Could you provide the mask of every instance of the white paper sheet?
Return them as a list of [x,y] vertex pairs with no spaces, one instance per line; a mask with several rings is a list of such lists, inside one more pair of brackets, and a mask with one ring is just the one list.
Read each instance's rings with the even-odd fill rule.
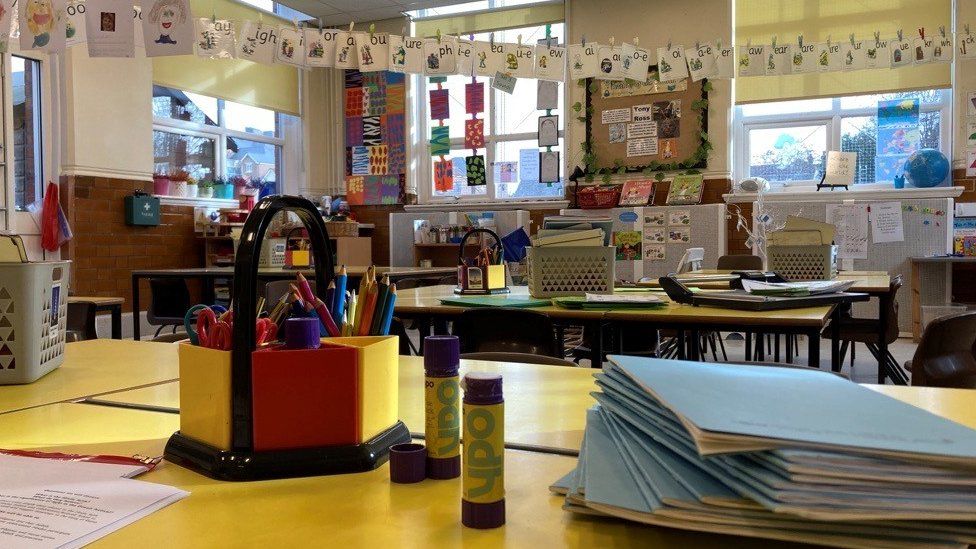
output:
[[156,0],[143,6],[143,23],[144,41],[147,57],[162,56],[185,55],[193,53],[194,24],[189,0]]
[[903,217],[901,202],[886,202],[882,203],[874,203],[870,205],[870,222],[872,226],[872,239],[874,243],[896,242],[900,242],[904,241]]
[[86,11],[86,32],[89,57],[116,57],[129,58],[134,57],[134,22],[131,16],[132,4],[131,0],[89,0],[85,3]]
[[335,61],[335,56],[336,36],[338,31],[331,29],[307,28],[304,31],[304,40],[306,55],[306,65],[310,67],[332,67]]
[[837,227],[835,241],[838,247],[838,259],[867,259],[868,229],[869,223],[866,204],[826,204],[826,220]]

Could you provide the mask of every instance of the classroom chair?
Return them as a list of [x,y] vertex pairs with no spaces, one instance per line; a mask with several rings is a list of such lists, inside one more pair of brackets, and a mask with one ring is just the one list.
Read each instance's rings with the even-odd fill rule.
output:
[[178,327],[183,326],[185,313],[191,307],[189,290],[184,279],[176,278],[150,278],[149,282],[151,298],[149,307],[147,311],[147,320],[150,325],[159,326],[155,333],[154,337],[158,337],[163,328],[172,325],[174,333]]
[[490,361],[534,364],[577,367],[577,364],[571,361],[555,357],[525,353],[511,352],[475,352],[473,353],[465,353],[460,355],[461,359]]
[[96,304],[89,302],[69,302],[67,306],[66,331],[66,341],[70,342],[97,339],[96,328]]
[[513,308],[493,308],[467,309],[453,322],[453,333],[460,338],[460,353],[487,352],[515,352],[560,357],[557,347],[553,323],[547,315],[529,310]]
[[759,256],[748,254],[730,254],[721,256],[717,259],[717,269],[734,271],[741,270],[763,270],[763,259]]
[[179,331],[169,334],[163,334],[156,337],[151,340],[152,342],[175,343],[189,338],[187,333],[183,331]]
[[[841,311],[839,323],[841,346],[840,351],[842,364],[849,346],[851,353],[851,367],[852,375],[855,358],[855,348],[857,343],[862,343],[879,362],[886,361],[896,370],[902,369],[890,352],[884,357],[879,356],[880,351],[878,337],[878,318],[865,318],[853,317],[849,305]],[[887,321],[885,328],[885,342],[890,345],[897,339],[899,331],[898,324],[898,307],[896,296],[903,283],[901,275],[895,275],[890,281],[887,299],[888,304]],[[830,325],[822,331],[822,337],[829,338],[832,332]]]
[[976,388],[976,320],[976,312],[967,312],[939,318],[931,321],[926,327],[911,362],[911,385],[950,388]]

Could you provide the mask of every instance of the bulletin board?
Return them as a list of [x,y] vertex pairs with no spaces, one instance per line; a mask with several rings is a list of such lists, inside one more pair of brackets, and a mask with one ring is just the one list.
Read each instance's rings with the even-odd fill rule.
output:
[[405,87],[403,74],[384,71],[364,73],[354,70],[346,70],[344,96],[346,162],[345,167],[346,197],[350,205],[402,204],[404,200],[404,191],[406,166],[405,131]]
[[[706,167],[707,151],[710,146],[707,139],[707,92],[710,87],[706,79],[694,82],[689,78],[673,83],[658,83],[656,65],[649,68],[649,83],[636,85],[590,79],[586,80],[586,135],[591,162],[587,162],[591,172],[623,168],[628,172],[638,172],[646,169],[659,170],[674,170]],[[647,137],[647,125],[639,129],[634,121],[634,107],[645,107],[640,114],[649,115],[656,124],[656,137]],[[630,110],[630,121],[603,123],[605,110],[616,121],[625,110]],[[656,153],[648,154],[656,146]]]

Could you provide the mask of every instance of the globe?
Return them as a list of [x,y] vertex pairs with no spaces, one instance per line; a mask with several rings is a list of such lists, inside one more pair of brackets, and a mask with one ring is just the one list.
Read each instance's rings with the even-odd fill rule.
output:
[[950,164],[946,156],[938,150],[932,149],[922,149],[909,156],[904,165],[904,170],[907,181],[915,187],[928,188],[938,186],[949,176]]

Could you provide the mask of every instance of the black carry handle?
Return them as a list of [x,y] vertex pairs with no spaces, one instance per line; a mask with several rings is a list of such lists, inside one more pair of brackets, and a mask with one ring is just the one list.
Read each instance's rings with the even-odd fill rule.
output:
[[[459,245],[458,265],[464,265],[464,252],[466,243],[469,237],[478,233],[486,233],[493,237],[496,243],[490,248],[501,248],[502,246],[500,237],[492,230],[485,228],[476,228],[468,231],[462,238]],[[504,257],[502,255],[502,261],[504,261]]]
[[692,291],[679,281],[674,273],[667,276],[659,277],[659,283],[661,287],[672,301],[682,304],[689,304],[693,302],[694,295]]
[[273,195],[261,199],[247,217],[241,235],[235,259],[232,305],[234,314],[232,361],[232,447],[236,450],[251,450],[253,446],[252,439],[252,388],[251,355],[256,346],[256,307],[258,284],[258,268],[261,246],[265,233],[275,214],[284,211],[295,212],[308,231],[315,268],[316,291],[322,298],[329,282],[334,278],[334,266],[330,240],[323,219],[313,203],[301,196]]

